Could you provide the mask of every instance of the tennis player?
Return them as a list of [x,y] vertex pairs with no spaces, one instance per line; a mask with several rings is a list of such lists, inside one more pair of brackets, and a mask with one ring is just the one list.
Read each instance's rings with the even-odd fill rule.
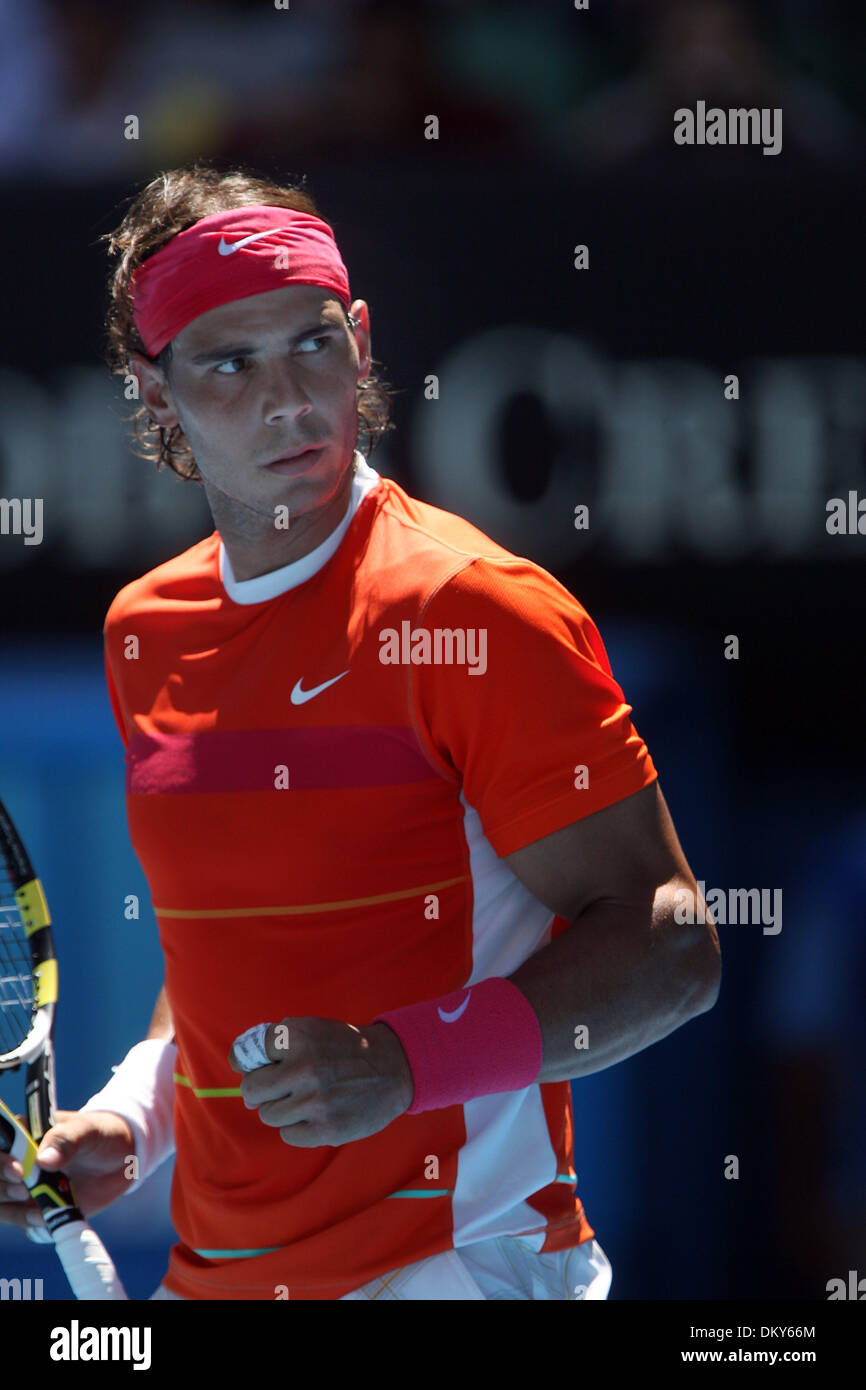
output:
[[[678,925],[674,911],[684,892],[705,908],[666,807],[655,768],[587,610],[541,567],[506,550],[461,518],[418,501],[372,467],[368,456],[388,426],[388,398],[372,368],[369,306],[355,298],[333,232],[305,191],[199,165],[163,174],[135,198],[108,245],[117,256],[108,317],[114,364],[140,383],[140,428],[159,462],[203,487],[215,525],[210,536],[120,590],[104,623],[107,686],[126,755],[129,834],[149,883],[166,970],[149,1033],[80,1112],[64,1112],[41,1146],[40,1161],[67,1169],[89,1214],[130,1188],[121,1169],[134,1151],[141,1180],[175,1152],[171,1215],[179,1237],[156,1297],[194,1300],[475,1299],[605,1299],[612,1269],[577,1196],[570,1080],[619,1064],[714,1005],[721,971],[714,924]],[[36,1217],[14,1164],[5,1163],[0,1200],[2,1218],[22,1226]]]

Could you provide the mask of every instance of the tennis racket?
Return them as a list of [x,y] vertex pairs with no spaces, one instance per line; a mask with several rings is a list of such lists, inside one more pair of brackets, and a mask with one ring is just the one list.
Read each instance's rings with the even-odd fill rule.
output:
[[78,1209],[68,1178],[62,1172],[42,1170],[34,1160],[40,1140],[55,1121],[55,1085],[53,1043],[54,1014],[57,995],[57,970],[48,909],[43,890],[9,814],[0,801],[0,1072],[26,1064],[26,1098],[29,1132],[0,1100],[0,1151],[9,1153],[21,1163],[25,1182],[38,1206],[77,1300],[122,1300],[128,1298],[103,1244]]

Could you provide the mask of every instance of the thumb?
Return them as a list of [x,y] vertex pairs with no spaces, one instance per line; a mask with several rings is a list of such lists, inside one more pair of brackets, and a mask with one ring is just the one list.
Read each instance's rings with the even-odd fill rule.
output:
[[49,1169],[65,1167],[76,1153],[85,1134],[90,1134],[93,1127],[91,1117],[87,1116],[80,1119],[65,1120],[49,1129],[43,1137],[37,1150],[36,1159],[39,1165]]

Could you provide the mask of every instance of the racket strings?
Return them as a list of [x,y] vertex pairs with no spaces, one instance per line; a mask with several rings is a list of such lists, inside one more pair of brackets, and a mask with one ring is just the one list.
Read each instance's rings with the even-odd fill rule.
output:
[[33,985],[32,960],[28,939],[15,894],[15,888],[5,865],[0,860],[0,1056],[15,1052],[30,1034],[36,1009]]

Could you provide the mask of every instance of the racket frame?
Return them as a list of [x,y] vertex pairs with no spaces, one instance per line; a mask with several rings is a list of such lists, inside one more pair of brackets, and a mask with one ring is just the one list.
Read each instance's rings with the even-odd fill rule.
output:
[[42,1138],[55,1121],[56,1097],[53,1036],[56,1017],[58,978],[50,915],[44,891],[11,817],[0,800],[0,849],[3,853],[30,950],[34,1011],[30,1032],[15,1050],[0,1056],[0,1071],[15,1070],[22,1064],[26,1065],[25,1097],[31,1150],[26,1145],[24,1154],[17,1152],[26,1133],[4,1105],[2,1109],[14,1126],[15,1137],[8,1132],[9,1119],[0,1128],[0,1145],[21,1161],[27,1183],[51,1234],[70,1221],[83,1220],[67,1177],[59,1171],[46,1172],[36,1167],[34,1176],[35,1153]]
[[21,1163],[25,1183],[38,1206],[76,1297],[126,1300],[126,1294],[109,1255],[77,1205],[69,1179],[64,1172],[41,1169],[35,1158],[40,1141],[55,1122],[56,1104],[53,1034],[56,1015],[58,977],[49,910],[43,889],[11,817],[0,800],[0,848],[12,886],[30,950],[34,1010],[29,1033],[17,1048],[0,1056],[0,1073],[26,1065],[25,1091],[29,1131],[0,1099],[0,1150],[9,1153]]

